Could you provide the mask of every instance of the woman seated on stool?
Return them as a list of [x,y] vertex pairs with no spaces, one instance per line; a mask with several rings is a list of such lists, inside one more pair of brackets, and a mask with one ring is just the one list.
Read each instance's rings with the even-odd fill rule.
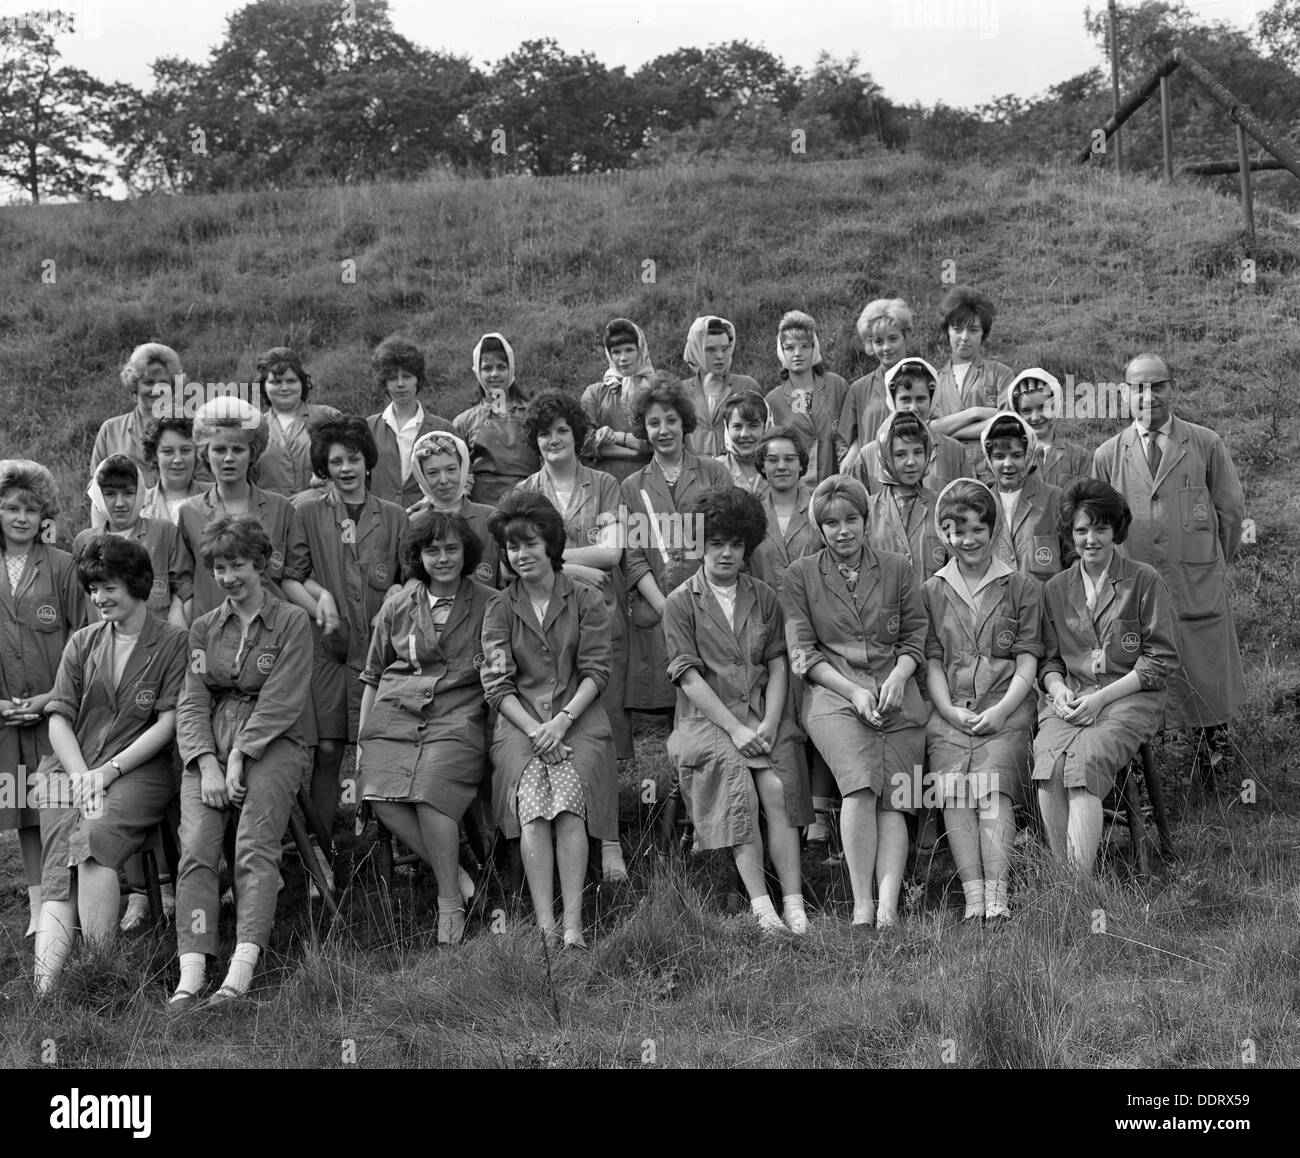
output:
[[586,948],[582,930],[582,894],[589,853],[588,835],[609,840],[617,838],[617,774],[612,732],[599,698],[611,670],[610,622],[601,593],[586,583],[572,581],[562,570],[566,539],[562,516],[545,496],[516,490],[505,497],[488,524],[516,578],[490,602],[484,619],[481,678],[488,702],[498,712],[492,749],[494,807],[499,828],[508,839],[519,835],[528,885],[539,926],[549,941],[555,934],[553,878],[557,861],[563,902],[564,946]]
[[73,633],[64,651],[46,712],[53,755],[42,760],[40,770],[49,790],[41,815],[43,849],[42,906],[35,951],[35,986],[42,993],[54,983],[71,951],[79,928],[88,943],[108,944],[116,931],[120,898],[118,870],[146,844],[152,831],[163,819],[174,793],[171,751],[177,704],[188,661],[186,632],[149,613],[147,605],[154,579],[148,551],[138,542],[106,534],[85,542],[76,568],[101,621]]
[[1045,656],[1038,673],[1046,694],[1040,711],[1033,775],[1052,853],[1090,878],[1093,874],[1103,826],[1102,802],[1138,750],[1160,727],[1167,694],[1166,680],[1179,664],[1172,601],[1161,576],[1147,564],[1131,559],[1116,548],[1125,541],[1132,517],[1125,497],[1105,483],[1087,478],[1071,484],[1058,504],[1060,536],[1071,536],[1080,558],[1067,570],[1049,579],[1044,590],[1043,632]]
[[438,944],[460,944],[466,924],[457,861],[460,823],[483,779],[487,745],[487,710],[479,675],[483,618],[493,591],[473,579],[482,551],[469,523],[460,515],[427,509],[414,515],[402,545],[404,573],[416,581],[391,594],[379,611],[364,671],[357,760],[360,794],[384,825],[433,868],[438,888]]
[[225,595],[224,602],[192,623],[188,643],[190,659],[178,712],[178,741],[184,769],[181,792],[181,861],[176,893],[181,977],[168,1009],[179,1013],[193,1006],[206,981],[206,957],[217,950],[219,906],[218,869],[226,828],[235,825],[233,872],[237,911],[237,945],[223,984],[207,1003],[210,1007],[240,998],[247,992],[259,955],[269,941],[277,901],[282,839],[296,791],[310,765],[301,727],[312,668],[313,644],[307,612],[275,596],[263,578],[274,545],[260,523],[250,516],[222,516],[204,528],[199,557]]

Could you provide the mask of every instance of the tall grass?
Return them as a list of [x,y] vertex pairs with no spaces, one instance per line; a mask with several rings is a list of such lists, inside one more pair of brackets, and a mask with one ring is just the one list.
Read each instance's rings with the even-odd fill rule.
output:
[[[174,977],[173,942],[153,935],[126,944],[114,960],[77,956],[55,998],[0,1005],[0,1065],[38,1065],[52,1040],[58,1065],[556,1066],[1237,1066],[1244,1038],[1256,1042],[1259,1064],[1296,1065],[1300,954],[1294,808],[1300,689],[1296,508],[1300,468],[1289,387],[1300,328],[1300,258],[1293,221],[1262,211],[1258,245],[1248,248],[1233,203],[1200,189],[1034,165],[952,167],[906,155],[841,165],[768,164],[632,174],[617,182],[452,182],[0,210],[0,454],[38,457],[57,472],[68,538],[84,521],[84,466],[100,420],[129,406],[116,372],[134,344],[159,339],[179,348],[192,379],[248,380],[257,351],[284,342],[304,349],[322,400],[365,414],[379,407],[367,355],[383,335],[400,329],[429,350],[432,408],[450,417],[473,397],[469,353],[480,332],[500,328],[514,342],[524,381],[576,390],[602,373],[599,326],[618,313],[642,322],[659,366],[674,369],[692,318],[716,311],[738,325],[737,369],[775,385],[774,330],[781,311],[802,307],[818,317],[828,366],[851,379],[870,367],[852,328],[867,299],[903,295],[916,311],[918,351],[939,362],[946,355],[931,318],[952,278],[982,286],[1000,306],[988,353],[1016,367],[1038,364],[1083,381],[1118,381],[1127,358],[1145,347],[1165,351],[1179,372],[1179,411],[1222,432],[1242,472],[1259,541],[1244,550],[1231,595],[1247,658],[1249,703],[1234,736],[1240,776],[1256,780],[1258,802],[1195,803],[1184,792],[1191,754],[1172,736],[1159,753],[1175,806],[1181,862],[1151,882],[1134,881],[1122,854],[1108,859],[1100,883],[1080,889],[1030,852],[1017,864],[1017,919],[997,932],[956,927],[951,860],[922,863],[901,933],[852,937],[846,875],[805,854],[814,932],[798,944],[761,941],[746,914],[727,916],[728,866],[717,856],[651,873],[638,863],[630,892],[591,891],[587,917],[598,926],[590,955],[547,955],[526,917],[492,892],[459,952],[434,950],[431,881],[400,879],[386,904],[359,849],[339,923],[306,911],[296,868],[252,1006],[218,1017],[167,1022],[161,1004]],[[0,839],[0,983],[27,975],[31,964],[16,844]],[[661,730],[640,733],[638,775],[666,779]],[[1079,424],[1068,434],[1095,445],[1119,424]],[[631,784],[623,808],[636,821]]]

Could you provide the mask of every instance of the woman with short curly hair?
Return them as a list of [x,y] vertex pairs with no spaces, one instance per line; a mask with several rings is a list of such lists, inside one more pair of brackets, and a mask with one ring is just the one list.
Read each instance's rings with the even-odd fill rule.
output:
[[[59,513],[54,479],[47,467],[29,460],[0,461],[0,622],[0,772],[22,786],[25,782],[21,768],[33,775],[41,760],[51,752],[45,716],[66,638],[85,622],[84,601],[72,555],[54,547],[53,518]],[[0,830],[17,828],[27,881],[30,916],[27,936],[36,933],[41,903],[41,846],[38,810],[21,799],[0,808]]]
[[[703,566],[668,596],[663,617],[669,677],[677,687],[677,712],[668,744],[700,848],[730,848],[763,933],[808,931],[801,886],[798,829],[813,819],[800,732],[786,709],[788,675],[783,613],[773,589],[741,571],[766,534],[767,519],[760,501],[748,492],[729,486],[703,491],[685,510],[703,521]],[[776,914],[764,877],[764,846],[759,826],[760,808],[767,821],[768,848],[781,885],[784,920]]]
[[144,451],[144,441],[147,425],[153,418],[181,416],[182,412],[182,396],[184,381],[181,359],[175,350],[159,343],[144,343],[135,349],[119,373],[122,384],[131,394],[135,405],[129,412],[106,419],[100,427],[92,449],[90,467],[92,471],[110,454],[123,453],[132,458],[145,470],[147,482],[151,485],[157,482],[157,471],[149,466]]
[[[179,510],[178,527],[183,543],[197,561],[205,528],[215,519],[229,515],[246,515],[260,522],[271,544],[263,581],[278,595],[287,555],[287,544],[294,508],[284,496],[260,488],[251,481],[250,473],[267,447],[268,437],[265,416],[247,402],[234,397],[218,397],[204,404],[194,416],[193,433],[199,458],[208,462],[215,480],[208,489],[183,503]],[[185,608],[186,620],[191,622],[222,604],[223,596],[208,567],[195,566],[193,596]]]
[[661,618],[667,595],[696,571],[700,564],[696,519],[683,513],[684,507],[706,488],[732,485],[727,468],[715,460],[702,458],[685,451],[684,439],[696,428],[697,418],[687,391],[680,383],[657,382],[637,396],[632,413],[632,432],[652,448],[652,461],[622,482],[621,490],[628,521],[624,568],[629,591],[631,620],[626,707],[641,711],[671,711],[677,696],[666,675],[666,657]]
[[[526,435],[541,455],[542,469],[519,484],[518,491],[543,494],[563,517],[566,539],[562,571],[571,578],[589,583],[601,591],[611,625],[612,665],[610,678],[600,697],[613,730],[619,760],[634,757],[630,724],[624,704],[628,647],[622,557],[623,535],[620,488],[613,476],[582,464],[576,456],[590,429],[589,421],[578,400],[561,390],[551,389],[538,394],[529,404],[523,418]],[[606,880],[626,880],[626,867],[619,841],[610,839],[602,843],[602,867]]]

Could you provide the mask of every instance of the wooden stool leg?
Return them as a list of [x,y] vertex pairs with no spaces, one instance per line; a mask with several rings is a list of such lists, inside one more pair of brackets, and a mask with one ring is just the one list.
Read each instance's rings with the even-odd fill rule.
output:
[[152,844],[142,850],[141,855],[151,919],[154,925],[160,923],[164,916],[157,857]]
[[333,917],[337,918],[340,914],[337,901],[317,861],[306,822],[295,811],[290,810],[289,826],[305,870],[312,876]]
[[310,829],[326,856],[332,860],[333,844],[332,834],[325,828],[311,801],[309,794],[301,785],[297,792],[297,803]]
[[1153,808],[1153,815],[1159,837],[1160,853],[1167,859],[1174,859],[1176,856],[1169,828],[1168,818],[1161,781],[1156,768],[1150,744],[1141,745],[1140,753],[1147,792]]
[[387,829],[381,827],[379,838],[374,847],[375,870],[378,877],[385,890],[391,889],[394,864],[394,857],[393,838]]
[[1147,844],[1147,837],[1136,780],[1131,763],[1123,772],[1122,795],[1132,845],[1138,871],[1143,877],[1150,874],[1150,865]]

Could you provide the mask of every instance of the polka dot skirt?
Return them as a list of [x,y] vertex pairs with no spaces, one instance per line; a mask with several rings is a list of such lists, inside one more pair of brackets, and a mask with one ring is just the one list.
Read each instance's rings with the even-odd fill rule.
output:
[[536,819],[552,820],[562,812],[570,812],[586,819],[585,800],[581,781],[571,759],[557,764],[548,764],[537,756],[529,761],[522,773],[518,789],[518,817],[521,825]]

